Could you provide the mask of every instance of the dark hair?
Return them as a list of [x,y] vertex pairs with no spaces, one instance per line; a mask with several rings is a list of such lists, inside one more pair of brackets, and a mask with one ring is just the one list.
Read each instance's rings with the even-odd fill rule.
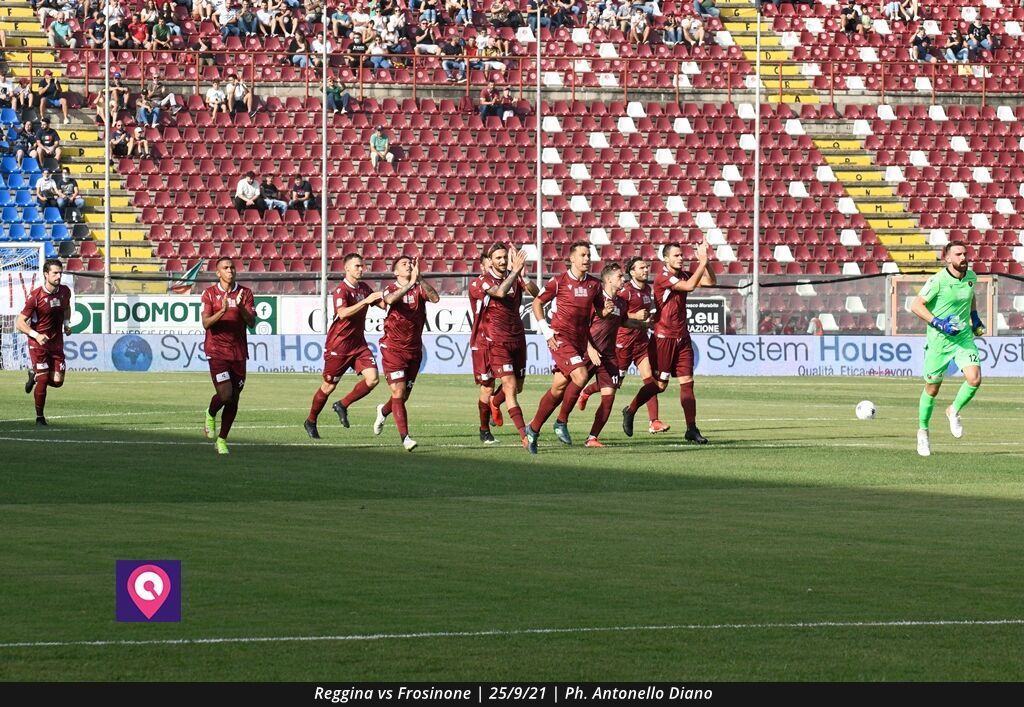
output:
[[601,276],[602,280],[615,272],[621,272],[622,268],[619,262],[610,262],[603,267],[601,271]]
[[668,242],[663,245],[662,252],[662,258],[667,254],[668,250],[674,247],[682,250],[683,246],[680,242]]
[[43,267],[44,273],[48,273],[51,269],[55,267],[59,268],[63,270],[63,266],[60,260],[56,258],[51,258],[45,260]]
[[485,250],[479,254],[479,260],[482,264],[483,260],[490,259],[491,256],[489,250]]
[[233,263],[234,259],[230,257],[224,256],[223,257],[219,257],[216,262],[216,265],[219,269],[219,265],[223,262],[227,261]]
[[485,253],[487,257],[493,257],[494,253],[501,250],[507,251],[508,247],[506,243],[498,241],[494,243],[486,249]]
[[392,265],[392,269],[393,271],[402,260],[408,260],[412,263],[412,256],[410,256],[405,254],[401,254],[394,258]]
[[355,259],[359,259],[362,260],[362,256],[357,253],[352,252],[345,255],[343,259],[343,264],[346,265],[351,261]]
[[577,248],[585,248],[589,254],[590,248],[590,243],[586,241],[579,240],[571,243],[568,247],[567,256],[571,256]]
[[953,247],[960,246],[967,248],[967,242],[960,240],[955,240],[947,242],[943,247],[942,252],[942,256],[945,257]]
[[624,270],[628,273],[631,273],[633,267],[639,262],[645,262],[644,258],[637,256],[635,256],[627,260]]

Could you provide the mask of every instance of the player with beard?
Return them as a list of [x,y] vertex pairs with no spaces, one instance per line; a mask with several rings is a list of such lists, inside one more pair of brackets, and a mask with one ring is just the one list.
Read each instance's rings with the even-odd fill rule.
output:
[[486,328],[484,302],[487,297],[485,279],[491,264],[489,252],[485,251],[480,256],[481,273],[468,284],[468,295],[472,317],[470,341],[471,358],[474,380],[478,388],[479,435],[481,443],[494,445],[496,441],[490,429],[491,425],[503,426],[503,419],[499,406],[505,399],[504,390],[499,387],[495,393],[495,379],[490,366],[487,346],[483,334]]
[[71,298],[70,288],[60,283],[64,268],[58,259],[45,260],[43,271],[44,283],[29,294],[15,324],[16,329],[28,337],[28,348],[31,365],[25,387],[25,393],[34,393],[36,425],[47,426],[44,411],[48,387],[59,388],[63,385],[66,371],[63,338],[70,334]]

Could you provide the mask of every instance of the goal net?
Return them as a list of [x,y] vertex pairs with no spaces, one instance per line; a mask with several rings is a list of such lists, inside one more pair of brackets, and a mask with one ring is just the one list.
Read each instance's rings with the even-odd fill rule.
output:
[[20,243],[0,242],[0,370],[26,370],[29,364],[27,348],[25,337],[16,331],[15,322],[24,305],[25,300],[32,290],[42,284],[42,267],[45,261],[45,246],[40,243]]

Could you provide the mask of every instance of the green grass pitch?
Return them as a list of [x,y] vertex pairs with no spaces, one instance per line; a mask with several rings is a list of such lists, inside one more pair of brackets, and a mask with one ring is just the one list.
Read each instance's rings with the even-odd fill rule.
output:
[[[582,448],[593,412],[575,413],[570,424],[577,446],[561,448],[547,426],[537,458],[526,455],[508,425],[496,430],[501,445],[484,449],[477,441],[475,390],[467,376],[425,377],[417,384],[408,412],[419,450],[406,454],[390,421],[381,438],[371,433],[374,406],[385,399],[384,387],[350,409],[353,429],[342,429],[328,407],[321,419],[322,442],[308,441],[301,427],[317,378],[312,375],[250,375],[226,459],[202,438],[202,412],[213,390],[207,375],[70,373],[67,386],[49,393],[47,429],[33,427],[31,397],[21,393],[22,374],[0,374],[0,679],[271,680],[699,680],[877,680],[1024,679],[1024,562],[1024,440],[1021,436],[1023,383],[988,380],[964,415],[966,437],[953,441],[942,413],[960,382],[949,382],[936,408],[931,459],[915,455],[917,380],[831,379],[698,379],[701,430],[713,441],[706,449],[681,445],[682,417],[674,389],[662,397],[662,417],[674,427],[667,435],[649,436],[641,410],[634,439],[622,435],[618,410],[638,384],[634,377],[622,392],[600,451]],[[117,624],[114,619],[114,560],[180,558],[183,569],[183,621],[178,624]],[[174,639],[477,633],[363,640],[169,643]],[[875,401],[880,419],[860,423],[852,413],[861,398]],[[531,415],[547,378],[529,378],[524,407]],[[895,625],[903,621],[1003,621],[1007,624]],[[139,645],[79,645],[96,641],[157,641]]]

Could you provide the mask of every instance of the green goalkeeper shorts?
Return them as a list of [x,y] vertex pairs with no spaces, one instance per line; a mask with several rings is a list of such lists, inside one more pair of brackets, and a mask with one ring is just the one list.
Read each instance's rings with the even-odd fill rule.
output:
[[950,361],[954,361],[960,370],[970,366],[980,366],[979,352],[973,340],[966,342],[959,342],[951,340],[929,342],[926,346],[923,373],[924,380],[928,383],[938,383],[942,381]]

